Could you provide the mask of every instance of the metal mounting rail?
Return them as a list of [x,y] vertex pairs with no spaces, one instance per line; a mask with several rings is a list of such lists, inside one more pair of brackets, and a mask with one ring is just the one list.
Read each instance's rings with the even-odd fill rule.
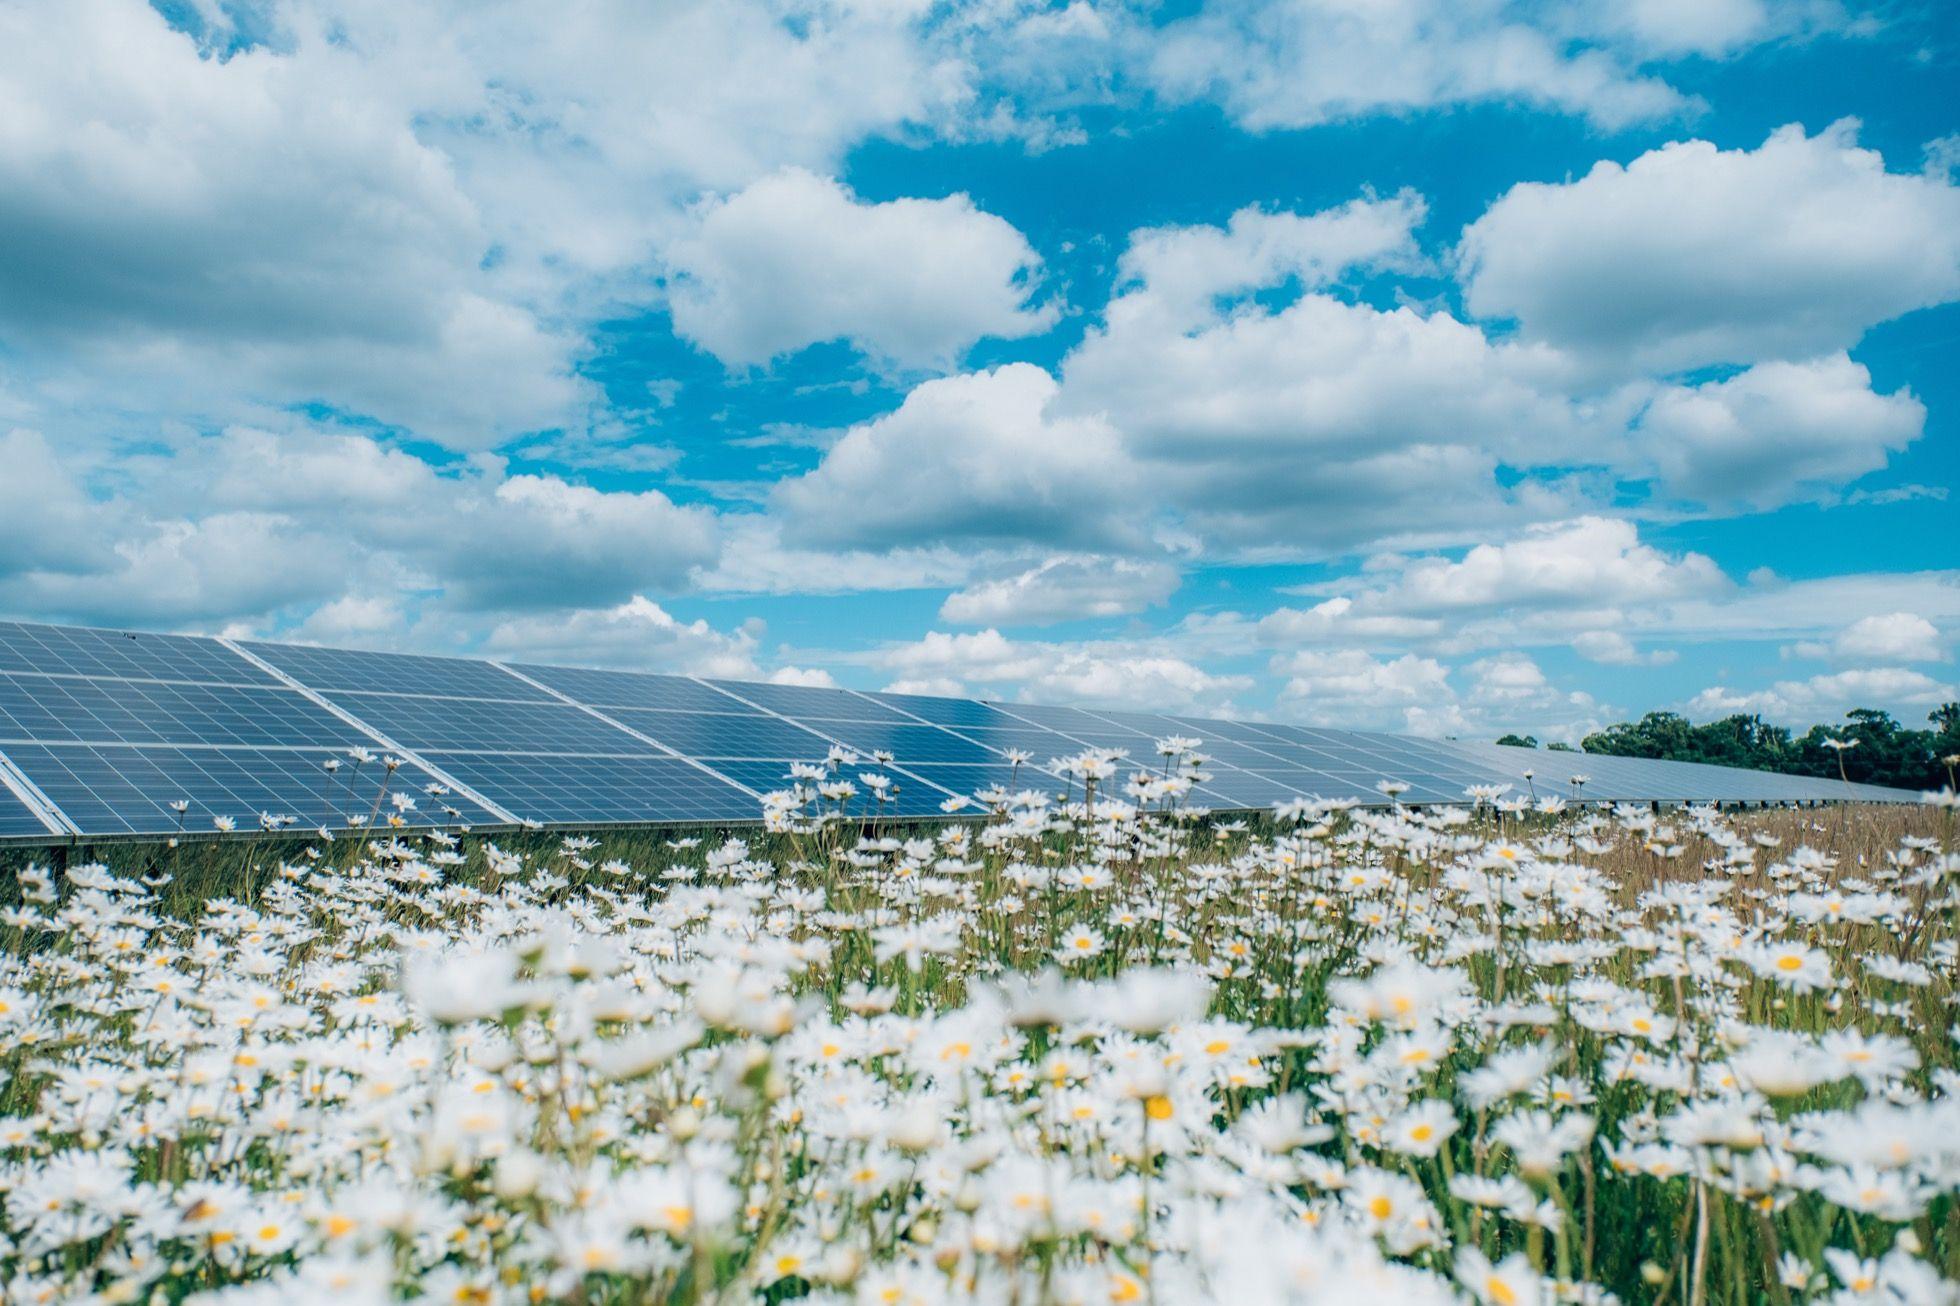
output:
[[0,785],[12,793],[51,833],[80,836],[82,831],[43,791],[2,752],[0,752]]

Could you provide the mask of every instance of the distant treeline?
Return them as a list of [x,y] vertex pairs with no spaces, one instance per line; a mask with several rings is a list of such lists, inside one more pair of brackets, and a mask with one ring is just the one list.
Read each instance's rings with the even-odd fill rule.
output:
[[[1927,730],[1907,727],[1882,710],[1852,709],[1840,725],[1815,725],[1801,735],[1756,716],[1740,714],[1698,725],[1674,712],[1650,712],[1637,722],[1621,722],[1584,737],[1581,747],[1587,753],[1700,762],[1791,774],[1837,778],[1841,773],[1856,782],[1925,790],[1947,786],[1960,765],[1960,703],[1946,703],[1929,714]],[[1536,738],[1505,734],[1497,743],[1537,747]],[[1553,750],[1572,751],[1570,745],[1551,744]],[[1832,742],[1853,744],[1848,748],[1834,747]]]

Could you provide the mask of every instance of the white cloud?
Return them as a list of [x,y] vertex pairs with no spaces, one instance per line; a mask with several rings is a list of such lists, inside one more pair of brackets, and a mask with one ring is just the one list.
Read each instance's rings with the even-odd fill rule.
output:
[[837,688],[838,683],[829,671],[821,668],[805,668],[786,665],[771,671],[766,679],[771,683],[816,688]]
[[[1278,698],[1281,709],[1305,722],[1407,730],[1418,735],[1492,737],[1511,729],[1524,729],[1545,738],[1575,739],[1597,725],[1597,704],[1586,694],[1561,690],[1550,682],[1532,659],[1520,653],[1505,653],[1454,668],[1435,658],[1409,653],[1394,657],[1377,656],[1360,649],[1308,649],[1275,657],[1272,670],[1285,678]],[[1458,678],[1467,678],[1468,685],[1459,689]]]
[[374,94],[373,67],[348,47],[308,41],[290,56],[262,48],[211,59],[140,0],[78,0],[73,4],[15,7],[0,15],[0,289],[0,333],[25,359],[123,377],[189,407],[215,400],[321,401],[416,427],[429,437],[474,446],[567,419],[583,392],[569,372],[574,343],[480,272],[491,238],[447,161],[417,138],[397,98]]
[[1340,650],[1308,650],[1292,654],[1276,662],[1274,670],[1285,677],[1280,698],[1313,719],[1336,722],[1379,721],[1383,716],[1453,699],[1448,667],[1435,659],[1408,654],[1384,660],[1357,649]]
[[1148,705],[1156,710],[1217,716],[1234,714],[1233,697],[1253,687],[1251,677],[1210,672],[1164,649],[1119,642],[1058,643],[1011,640],[993,628],[978,632],[955,634],[932,630],[915,642],[888,646],[857,658],[893,676],[888,687],[899,692],[961,694],[1032,702],[1130,707]]
[[774,500],[788,515],[792,542],[826,545],[900,545],[924,541],[1032,539],[1085,545],[1136,542],[1134,475],[1114,430],[1096,417],[1058,417],[1049,412],[1057,385],[1046,372],[1030,364],[1011,364],[993,370],[928,381],[912,390],[897,411],[848,431],[813,472],[779,485]]
[[1857,707],[1887,710],[1906,720],[1918,720],[1928,708],[1960,698],[1960,689],[1915,670],[1897,667],[1871,667],[1818,675],[1802,680],[1784,680],[1760,691],[1735,691],[1723,686],[1710,687],[1695,696],[1688,704],[1689,715],[1699,718],[1745,713],[1759,714],[1784,723],[1802,725],[1832,720]]
[[1805,35],[1848,27],[1848,17],[1836,0],[1600,0],[1595,4],[1579,6],[1581,20],[1591,31],[1623,39],[1641,51],[1662,56],[1700,55],[1720,58],[1766,40]]
[[1303,127],[1341,119],[1481,102],[1515,103],[1581,114],[1603,126],[1616,127],[1680,112],[1689,102],[1665,83],[1636,72],[1605,50],[1578,48],[1564,35],[1533,23],[1526,8],[1489,0],[1406,0],[1402,3],[1347,3],[1342,0],[1211,0],[1195,16],[1169,24],[1152,60],[1149,73],[1163,94],[1178,99],[1214,98],[1241,124],[1253,130]]
[[1042,262],[1015,227],[977,208],[967,196],[863,203],[837,181],[792,169],[762,179],[704,210],[697,232],[668,246],[666,257],[674,272],[669,298],[677,331],[730,365],[756,365],[815,343],[845,339],[887,365],[946,368],[982,337],[1022,337],[1047,328],[1057,311],[1028,305]]
[[1905,389],[1885,396],[1871,390],[1869,371],[1842,353],[1797,363],[1765,362],[1727,379],[1689,387],[1671,386],[1660,389],[1639,419],[1635,438],[1657,467],[1663,484],[1672,492],[1703,503],[1773,507],[1817,486],[1837,488],[1885,465],[1889,454],[1903,449],[1921,434],[1925,407]]
[[1179,586],[1178,569],[1164,563],[1088,555],[1061,555],[1011,576],[979,582],[949,595],[940,607],[940,619],[962,625],[1041,625],[1076,619],[1125,615],[1164,603]]
[[1678,660],[1678,651],[1671,649],[1655,649],[1643,653],[1627,636],[1615,630],[1592,630],[1582,632],[1572,640],[1572,647],[1583,659],[1604,665],[1617,666],[1666,665]]
[[[189,437],[166,454],[80,470],[42,458],[37,499],[72,518],[68,530],[91,544],[88,551],[52,557],[0,555],[0,599],[21,610],[110,621],[144,619],[168,624],[279,620],[346,597],[396,590],[453,610],[596,607],[624,602],[643,589],[679,589],[717,554],[718,532],[711,511],[677,505],[656,491],[604,491],[544,475],[509,475],[495,457],[446,469],[364,437],[298,427],[278,433],[235,427],[213,437]],[[45,442],[16,433],[21,449],[48,454]],[[101,494],[89,494],[84,476],[101,481]]]
[[1676,143],[1643,154],[1626,166],[1604,160],[1576,182],[1517,184],[1465,230],[1460,252],[1467,305],[1479,317],[1517,319],[1524,335],[1590,356],[1603,368],[1670,370],[1772,359],[1803,360],[1850,348],[1871,325],[1960,296],[1960,190],[1940,176],[1888,173],[1879,153],[1856,146],[1855,124],[1847,119],[1812,137],[1795,125],[1778,129],[1756,150],[1722,150],[1702,139]]
[[1938,628],[1921,616],[1906,611],[1864,616],[1845,627],[1832,642],[1831,651],[1837,658],[1873,662],[1943,661],[1947,656]]
[[0,520],[7,524],[0,531],[0,576],[23,571],[67,572],[102,567],[109,559],[108,543],[103,537],[103,515],[40,432],[23,428],[0,433],[0,466],[7,470],[0,478]]
[[1232,214],[1223,228],[1203,225],[1153,228],[1135,231],[1117,266],[1118,289],[1148,289],[1148,299],[1128,299],[1120,311],[1146,311],[1182,322],[1209,318],[1214,300],[1294,279],[1306,288],[1328,286],[1353,270],[1367,268],[1419,273],[1427,267],[1413,234],[1427,214],[1426,201],[1411,189],[1388,199],[1358,199],[1333,209],[1306,215],[1247,206]]
[[656,299],[648,269],[703,195],[733,192],[788,166],[828,171],[863,136],[906,125],[951,121],[972,96],[966,67],[931,53],[920,7],[825,4],[820,15],[759,0],[647,5],[617,0],[543,9],[442,0],[407,6],[376,0],[278,0],[234,22],[221,6],[177,7],[187,35],[142,0],[78,0],[0,11],[0,338],[59,410],[81,403],[108,416],[152,410],[223,422],[306,402],[358,413],[459,448],[486,448],[532,430],[582,426],[603,396],[577,376],[593,322]]
[[[1176,508],[1193,529],[1226,545],[1343,552],[1388,539],[1455,539],[1496,515],[1555,516],[1572,510],[1565,490],[1532,481],[1507,492],[1495,479],[1498,463],[1571,462],[1593,433],[1613,434],[1605,419],[1547,386],[1564,366],[1550,351],[1491,342],[1480,329],[1441,312],[1353,304],[1317,288],[1355,266],[1407,267],[1416,257],[1410,233],[1422,210],[1415,196],[1362,201],[1308,217],[1241,211],[1226,228],[1184,228],[1136,232],[1104,319],[1065,360],[1058,412],[1106,418],[1120,431],[1158,497]],[[1296,282],[1306,291],[1277,306],[1246,295]]]
[[759,514],[724,517],[724,543],[718,560],[695,573],[695,586],[706,591],[745,594],[832,594],[961,586],[980,568],[999,564],[1003,556],[988,550],[967,550],[941,544],[879,549],[807,547],[785,543],[781,521]]
[[1262,641],[1281,646],[1339,641],[1413,643],[1473,647],[1522,642],[1563,642],[1611,624],[1626,611],[1726,593],[1733,585],[1710,558],[1696,553],[1670,555],[1640,541],[1635,524],[1621,519],[1590,517],[1528,528],[1514,541],[1473,546],[1459,558],[1381,559],[1368,575],[1374,581],[1305,609],[1282,607],[1262,618],[1257,629]]
[[747,628],[731,633],[716,630],[703,620],[680,622],[656,602],[637,595],[617,607],[514,617],[494,623],[477,645],[481,654],[502,659],[593,665],[731,678],[762,678],[755,658],[759,629]]
[[1705,555],[1690,552],[1673,558],[1640,541],[1635,524],[1622,519],[1591,517],[1531,528],[1520,538],[1509,543],[1477,545],[1456,561],[1421,557],[1408,565],[1380,601],[1385,606],[1414,611],[1435,612],[1502,606],[1563,605],[1620,605],[1719,592],[1729,584],[1718,566]]

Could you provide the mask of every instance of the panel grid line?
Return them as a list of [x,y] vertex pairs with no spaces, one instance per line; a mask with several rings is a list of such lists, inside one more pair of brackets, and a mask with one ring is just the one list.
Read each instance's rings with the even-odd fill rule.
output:
[[[757,711],[776,718],[805,731],[822,740],[830,747],[844,747],[857,754],[869,751],[855,748],[820,732],[813,726],[746,698],[720,685],[713,685],[695,676],[696,682],[725,694]],[[928,788],[954,798],[970,799],[969,795],[958,794],[894,763],[874,763],[872,770],[890,770]]]
[[722,774],[698,759],[674,749],[658,739],[640,732],[598,709],[578,701],[544,683],[538,681],[504,663],[492,661],[490,665],[494,666],[571,706],[626,734],[739,789],[760,801],[760,795],[750,787]]
[[397,754],[502,821],[511,824],[524,824],[520,818],[433,765],[422,760],[413,751],[402,747],[382,733],[278,668],[227,638],[216,641],[249,661],[346,723],[367,734],[384,749]]

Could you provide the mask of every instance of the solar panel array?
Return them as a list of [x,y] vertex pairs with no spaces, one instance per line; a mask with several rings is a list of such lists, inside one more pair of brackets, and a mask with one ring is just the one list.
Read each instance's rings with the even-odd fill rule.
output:
[[[1257,809],[1304,797],[1383,802],[1382,781],[1401,782],[1403,802],[1462,802],[1470,785],[1506,785],[1517,795],[1595,800],[1901,801],[1905,792],[1696,764],[1560,753],[1369,732],[587,669],[0,622],[0,840],[35,841],[277,827],[335,828],[387,819],[405,827],[726,823],[760,820],[762,794],[786,787],[792,766],[836,758],[834,776],[860,785],[853,811],[899,817],[939,815],[946,800],[994,786],[1068,791],[1058,760],[1095,749],[1124,754],[1126,771],[1162,769],[1161,739],[1197,739],[1204,760],[1188,803],[1218,809]],[[860,778],[871,773],[892,782],[880,797]]]

